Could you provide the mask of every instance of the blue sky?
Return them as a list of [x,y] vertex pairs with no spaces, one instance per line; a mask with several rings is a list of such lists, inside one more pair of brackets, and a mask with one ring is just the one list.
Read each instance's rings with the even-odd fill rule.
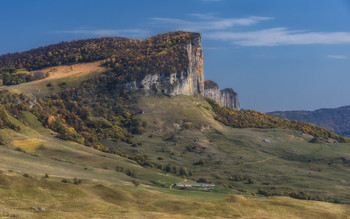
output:
[[279,110],[289,110],[326,108],[350,105],[350,0],[178,0],[59,0],[0,0],[0,54],[21,51],[63,41],[104,36],[122,36],[136,38],[145,38],[159,33],[177,30],[195,31],[202,33],[203,41],[205,78],[217,81],[221,88],[232,87],[238,92],[242,107],[265,112]]

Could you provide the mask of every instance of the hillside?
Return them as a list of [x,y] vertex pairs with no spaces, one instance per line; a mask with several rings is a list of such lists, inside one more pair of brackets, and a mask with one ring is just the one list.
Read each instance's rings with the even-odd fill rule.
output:
[[[0,207],[8,210],[7,214],[13,217],[52,218],[85,218],[89,217],[116,218],[168,218],[172,217],[191,218],[263,217],[268,218],[342,218],[350,214],[350,191],[348,187],[350,166],[350,148],[349,139],[335,134],[330,131],[308,123],[296,122],[249,110],[240,111],[237,93],[231,89],[220,90],[215,82],[204,80],[202,46],[199,34],[183,32],[162,34],[142,40],[119,38],[102,38],[60,43],[26,52],[1,56],[1,76],[6,85],[0,86],[0,197]],[[215,188],[179,188],[173,185],[180,182],[189,183],[215,183]],[[315,138],[326,139],[321,143],[312,143]],[[32,209],[43,206],[45,211]]]
[[[274,129],[239,129],[228,127],[215,120],[211,106],[201,97],[178,96],[174,97],[160,96],[135,96],[137,102],[133,101],[133,108],[144,111],[139,117],[148,123],[147,129],[143,134],[135,136],[134,144],[118,142],[108,138],[101,143],[108,147],[123,150],[130,155],[139,155],[152,162],[153,166],[143,166],[132,160],[112,153],[104,153],[90,147],[56,138],[54,133],[42,126],[36,116],[24,111],[18,120],[10,116],[9,121],[21,128],[20,133],[10,129],[0,129],[0,133],[8,143],[0,148],[0,158],[1,166],[0,181],[1,207],[7,210],[9,214],[30,218],[72,218],[100,217],[131,218],[139,217],[150,218],[176,217],[193,218],[209,217],[216,218],[239,217],[254,218],[258,217],[279,218],[312,218],[316,217],[335,218],[342,218],[350,213],[350,206],[302,199],[326,200],[332,202],[349,202],[348,177],[350,154],[349,145],[316,144],[308,143],[310,136],[303,136],[293,131]],[[214,190],[168,188],[171,184],[185,181],[189,182],[208,181],[217,184]],[[44,212],[31,209],[38,206],[46,208]],[[169,116],[169,111],[176,116]],[[269,138],[270,143],[263,142]]]
[[340,135],[350,137],[350,106],[345,106],[337,108],[329,109],[321,109],[313,111],[281,111],[273,112],[269,113],[269,114],[283,118],[311,123],[328,129]]

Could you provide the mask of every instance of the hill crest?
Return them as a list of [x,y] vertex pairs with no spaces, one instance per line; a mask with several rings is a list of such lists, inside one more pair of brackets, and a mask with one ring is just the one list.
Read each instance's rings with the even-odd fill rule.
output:
[[[144,90],[147,95],[153,94],[190,95],[197,95],[206,96],[204,85],[203,56],[202,43],[201,37],[199,33],[194,33],[179,31],[161,34],[141,40],[113,37],[90,39],[65,42],[35,49],[25,52],[9,54],[0,56],[0,75],[3,85],[14,85],[42,79],[26,73],[26,71],[39,70],[43,68],[52,67],[68,64],[73,64],[91,62],[102,60],[102,65],[107,68],[106,74],[109,78],[108,89]],[[214,96],[207,96],[214,99],[223,106],[236,109],[240,109],[238,101],[238,94],[229,90],[215,91],[218,95]]]

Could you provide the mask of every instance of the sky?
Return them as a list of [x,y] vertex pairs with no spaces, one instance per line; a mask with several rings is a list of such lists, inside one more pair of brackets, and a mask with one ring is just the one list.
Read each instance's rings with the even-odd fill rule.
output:
[[216,81],[221,88],[232,87],[238,94],[242,108],[267,112],[281,110],[314,110],[320,108],[330,108],[350,105],[350,0],[178,0],[20,0],[0,0],[0,54],[25,51],[34,48],[64,41],[107,36],[119,36],[142,39],[161,33],[179,30],[200,32],[203,40],[204,66],[205,79]]

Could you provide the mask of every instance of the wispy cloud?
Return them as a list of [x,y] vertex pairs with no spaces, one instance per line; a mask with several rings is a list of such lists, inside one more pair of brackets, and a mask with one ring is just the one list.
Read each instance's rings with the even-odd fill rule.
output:
[[169,18],[163,18],[159,17],[151,18],[153,24],[160,25],[168,26],[170,25],[174,26],[178,29],[189,31],[212,31],[225,30],[237,26],[248,26],[256,24],[260,22],[272,19],[271,17],[265,17],[253,16],[245,18],[222,18],[216,17],[210,14],[189,14],[193,17],[198,20],[189,20]]
[[331,59],[338,59],[343,60],[350,59],[348,57],[341,55],[328,55],[327,57]]
[[75,34],[87,35],[100,36],[143,36],[148,34],[148,31],[141,29],[98,29],[82,28],[79,28],[70,30],[65,30],[53,31],[56,33]]
[[234,44],[242,46],[269,46],[292,45],[301,45],[324,44],[350,44],[350,32],[320,32],[298,31],[291,30],[281,27],[283,28],[274,28],[248,32],[221,31],[212,32],[204,34],[209,38],[212,39],[228,41],[232,42]]

